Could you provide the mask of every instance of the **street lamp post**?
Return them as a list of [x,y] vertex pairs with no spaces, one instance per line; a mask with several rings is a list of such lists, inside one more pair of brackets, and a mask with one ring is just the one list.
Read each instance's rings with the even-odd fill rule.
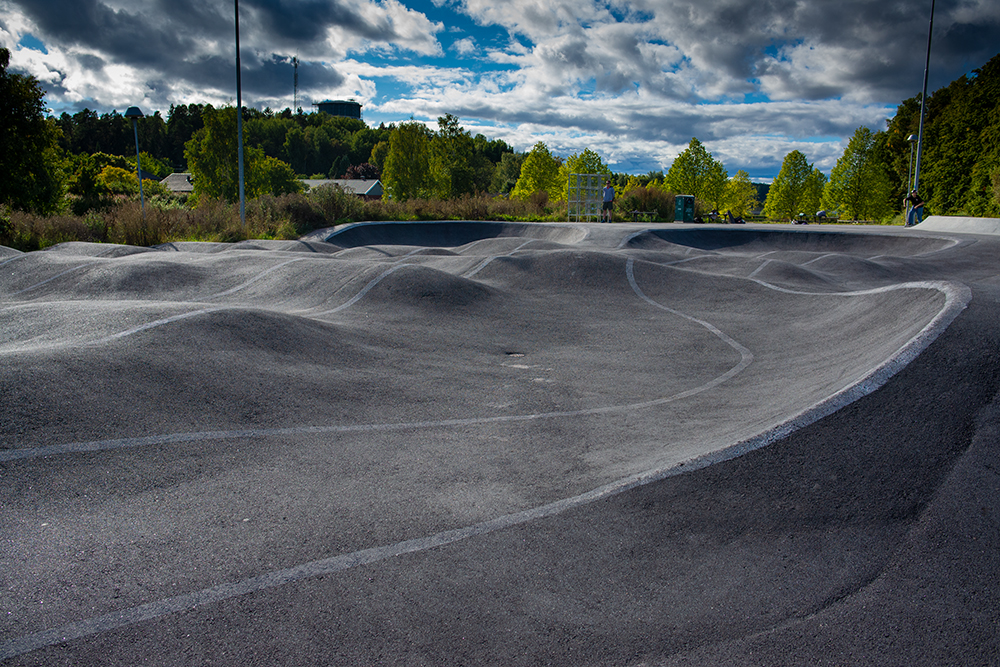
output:
[[131,106],[126,111],[123,117],[131,119],[133,126],[136,146],[137,168],[137,175],[139,182],[141,209],[143,218],[145,220],[144,198],[142,182],[140,157],[137,127],[137,120],[144,117],[143,113],[137,106]]
[[907,194],[912,188],[913,167],[914,149],[914,145],[917,140],[917,135],[911,134],[906,138],[910,145],[910,154],[908,174],[907,185]]
[[238,182],[240,205],[240,213],[241,223],[244,229],[246,228],[245,207],[244,174],[243,139],[242,116],[241,72],[240,51],[239,10],[239,0],[234,0],[235,10],[236,63],[237,105],[237,126],[238,142],[237,146],[238,160]]
[[[907,136],[907,140],[910,145],[910,155],[908,169],[908,176],[904,195],[908,196],[912,188],[913,161],[914,155],[914,144],[917,139],[917,135],[911,134]],[[907,211],[908,207],[907,201],[904,196],[904,215]]]
[[931,49],[931,42],[933,30],[933,24],[935,0],[932,0],[928,34],[926,58],[920,109],[920,114],[917,143],[916,158],[915,166],[913,176],[913,190],[919,190],[919,184],[922,148],[928,80],[929,64]]

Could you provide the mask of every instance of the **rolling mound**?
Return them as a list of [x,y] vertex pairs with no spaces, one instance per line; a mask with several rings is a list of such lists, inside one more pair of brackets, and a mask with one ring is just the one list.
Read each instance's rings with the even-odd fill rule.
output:
[[389,275],[370,291],[365,304],[366,308],[408,307],[418,310],[440,311],[445,314],[457,311],[465,313],[475,308],[484,308],[495,290],[480,283],[453,275],[433,268],[416,265],[407,265]]
[[382,245],[408,245],[450,247],[461,246],[483,239],[503,237],[525,237],[571,244],[581,242],[587,234],[577,227],[554,225],[539,225],[491,222],[459,222],[424,222],[402,223],[381,222],[353,224],[335,231],[324,238],[326,242],[346,248],[359,246]]
[[655,239],[674,245],[714,251],[753,254],[776,251],[805,251],[819,253],[835,252],[868,256],[887,254],[898,256],[913,256],[936,251],[952,246],[955,242],[947,239],[922,236],[918,237],[906,237],[870,234],[855,234],[837,231],[734,229],[707,228],[687,229],[652,229],[629,241],[638,246]]

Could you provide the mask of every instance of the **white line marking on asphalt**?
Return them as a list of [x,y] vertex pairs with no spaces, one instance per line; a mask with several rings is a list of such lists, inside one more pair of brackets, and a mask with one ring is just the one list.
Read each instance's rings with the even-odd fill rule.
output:
[[798,266],[806,266],[820,260],[830,257],[841,256],[846,256],[841,253],[825,253],[803,263]]
[[709,257],[715,257],[715,255],[706,254],[689,257],[684,259],[667,262],[664,262],[660,265],[667,266],[671,266],[685,263]]
[[752,279],[766,266],[774,260],[767,259],[748,276],[748,278]]
[[[500,256],[489,256],[479,263],[478,265],[468,272],[461,276],[470,280],[473,277]],[[521,244],[505,255],[502,256],[509,257],[534,241],[534,239],[533,239]]]
[[272,267],[239,285],[228,290],[214,294],[205,298],[207,300],[229,295],[242,290],[248,287],[262,279],[271,273],[283,267],[296,262],[303,261],[311,258],[300,258],[292,259]]
[[659,303],[647,296],[638,285],[634,276],[634,258],[628,258],[626,265],[626,277],[633,291],[642,299],[651,305],[700,325],[705,328],[735,350],[741,355],[741,361],[729,371],[710,383],[713,387],[727,380],[743,370],[753,361],[753,354],[745,347],[718,329],[710,323],[688,315]]
[[161,319],[137,326],[127,330],[113,334],[103,338],[88,342],[86,345],[99,345],[121,339],[134,334],[168,324],[200,315],[219,311],[225,309],[222,307],[214,307],[187,312]]
[[28,253],[23,253],[18,255],[1,262],[0,263],[0,268],[12,262],[17,260],[22,259],[28,256]]
[[21,294],[35,289],[40,287],[61,277],[78,270],[92,265],[96,262],[88,262],[66,270],[45,280],[28,287],[12,293],[11,296]]
[[355,304],[384,279],[396,271],[411,266],[419,266],[415,264],[404,263],[395,265],[381,273],[381,274],[371,281],[358,293],[346,302],[334,308],[316,313],[312,313],[309,317],[315,318],[335,313],[345,309]]

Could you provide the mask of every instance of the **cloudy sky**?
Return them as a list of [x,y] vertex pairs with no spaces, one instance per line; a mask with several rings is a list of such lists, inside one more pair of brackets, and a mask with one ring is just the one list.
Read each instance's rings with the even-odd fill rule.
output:
[[[694,136],[733,172],[741,168],[760,180],[775,176],[786,153],[798,149],[827,174],[858,125],[881,129],[900,101],[919,93],[922,83],[931,0],[487,0],[241,0],[240,9],[244,105],[279,109],[293,105],[293,57],[299,58],[299,105],[309,112],[312,101],[352,98],[364,103],[364,119],[371,124],[413,119],[431,121],[448,112],[458,116],[465,128],[525,150],[543,140],[555,154],[566,156],[590,147],[617,171],[636,173],[665,169]],[[235,104],[234,0],[0,0],[0,45],[12,50],[11,68],[35,75],[47,91],[46,103],[56,114],[89,108],[102,113],[138,105],[148,113],[182,103]],[[996,0],[936,0],[930,91],[980,66],[1000,51],[1000,3]]]

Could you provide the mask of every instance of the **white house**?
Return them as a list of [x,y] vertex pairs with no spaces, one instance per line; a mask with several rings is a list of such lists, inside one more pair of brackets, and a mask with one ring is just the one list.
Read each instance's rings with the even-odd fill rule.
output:
[[338,185],[355,194],[367,199],[381,199],[383,192],[383,187],[380,180],[344,179],[306,179],[301,181],[310,189],[332,184]]

